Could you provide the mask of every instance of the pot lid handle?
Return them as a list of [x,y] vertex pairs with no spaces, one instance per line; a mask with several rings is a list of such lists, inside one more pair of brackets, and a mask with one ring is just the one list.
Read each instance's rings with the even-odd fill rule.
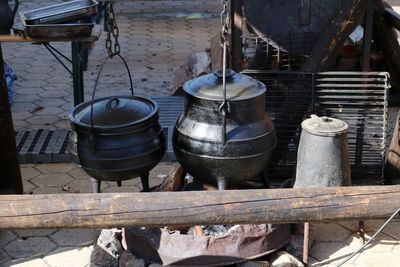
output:
[[[230,69],[226,69],[225,76],[225,77],[230,78],[234,76],[236,72],[234,70]],[[223,74],[223,69],[219,69],[221,70],[216,70],[213,74],[220,79],[222,79],[224,75]]]
[[115,102],[116,102],[116,105],[118,105],[120,101],[118,97],[111,97],[108,101],[106,105],[106,108],[107,110],[111,110],[113,108],[112,103]]

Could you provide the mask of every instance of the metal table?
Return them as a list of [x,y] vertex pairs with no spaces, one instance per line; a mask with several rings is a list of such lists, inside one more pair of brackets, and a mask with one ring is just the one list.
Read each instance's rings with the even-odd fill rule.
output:
[[94,30],[91,36],[84,38],[56,39],[45,38],[41,39],[35,39],[27,37],[23,37],[10,34],[11,35],[0,35],[0,77],[3,77],[0,81],[0,146],[4,149],[0,149],[0,194],[5,193],[21,193],[23,192],[21,175],[18,160],[18,155],[16,149],[16,145],[11,113],[8,101],[6,85],[4,79],[3,62],[3,56],[1,46],[1,42],[28,42],[38,44],[48,44],[51,42],[71,42],[72,51],[72,59],[70,60],[72,64],[73,87],[74,101],[74,106],[84,101],[83,59],[81,55],[83,47],[87,44],[91,44],[99,39],[101,32],[102,31]]
[[72,67],[73,85],[74,105],[78,105],[84,101],[84,84],[83,67],[82,52],[82,48],[93,43],[98,40],[101,34],[101,30],[95,26],[91,36],[82,38],[39,38],[41,39],[36,38],[24,37],[11,34],[9,35],[0,35],[0,46],[2,42],[27,42],[37,44],[47,44],[53,42],[71,42],[71,59]]

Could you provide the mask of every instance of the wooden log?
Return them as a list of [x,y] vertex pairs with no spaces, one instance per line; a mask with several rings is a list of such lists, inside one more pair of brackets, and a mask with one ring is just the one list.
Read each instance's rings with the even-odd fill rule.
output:
[[7,193],[15,194],[23,192],[22,182],[17,153],[10,107],[8,101],[8,92],[4,74],[3,58],[1,46],[0,44],[0,148],[0,194]]
[[0,195],[0,229],[51,228],[105,228],[136,226],[156,227],[170,225],[252,224],[271,223],[290,223],[322,221],[380,219],[389,217],[393,212],[397,210],[400,199],[400,186],[366,186],[360,187],[314,188],[250,190],[207,191],[180,192],[124,193],[32,195]]
[[167,177],[160,185],[155,187],[151,189],[151,192],[165,192],[180,191],[184,185],[185,181],[184,181],[186,173],[183,168],[179,165],[179,166],[174,167]]
[[391,142],[386,160],[385,165],[385,170],[384,174],[385,178],[389,183],[394,182],[400,178],[400,140],[399,136],[400,132],[400,113],[399,111],[397,118]]

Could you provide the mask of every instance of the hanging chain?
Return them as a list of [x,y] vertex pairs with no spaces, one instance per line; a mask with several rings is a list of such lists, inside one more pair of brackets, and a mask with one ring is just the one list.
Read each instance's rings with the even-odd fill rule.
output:
[[219,109],[221,110],[223,114],[225,113],[227,108],[226,93],[226,81],[227,59],[227,54],[228,38],[230,22],[229,9],[229,1],[231,0],[221,0],[222,10],[221,15],[220,13],[221,23],[221,39],[223,50],[222,66],[223,92],[223,101]]
[[223,94],[223,101],[219,109],[222,114],[222,132],[221,139],[223,144],[225,145],[227,140],[226,133],[227,115],[229,107],[227,101],[227,87],[226,82],[227,60],[227,54],[228,38],[230,22],[229,9],[229,0],[221,0],[222,7],[221,18],[221,27],[222,25],[221,34],[221,40],[223,49],[222,66]]
[[[119,29],[116,20],[114,10],[114,6],[115,0],[108,0],[106,4],[107,11],[106,26],[107,35],[106,44],[106,48],[108,53],[111,58],[115,56],[120,54],[120,45],[118,40],[119,34]],[[114,42],[113,44],[112,37],[114,38]]]
[[227,39],[229,32],[230,19],[229,12],[229,0],[221,0],[222,7],[222,11],[220,14],[221,24],[222,28],[221,33],[221,38],[222,46],[223,44],[228,42],[228,39]]

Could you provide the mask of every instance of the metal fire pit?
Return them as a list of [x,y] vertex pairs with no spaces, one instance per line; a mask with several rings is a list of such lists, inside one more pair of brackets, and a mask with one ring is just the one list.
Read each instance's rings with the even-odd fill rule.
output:
[[166,230],[158,228],[143,229],[141,228],[127,228],[123,229],[123,238],[122,243],[124,248],[145,261],[166,265],[181,266],[222,266],[237,263],[267,255],[281,248],[289,242],[291,237],[289,225],[264,225],[237,225],[226,234],[218,237],[210,236],[197,236],[182,234],[179,231],[171,233]]
[[253,70],[247,70],[243,72],[259,80],[267,85],[266,100],[266,111],[273,121],[277,132],[278,140],[277,148],[272,152],[272,162],[268,170],[268,175],[275,182],[281,182],[294,176],[296,162],[300,123],[311,114],[336,118],[347,122],[349,126],[348,137],[352,180],[353,184],[383,184],[383,168],[385,156],[387,120],[387,96],[390,85],[388,72],[335,72],[315,73],[293,72],[281,72]]
[[308,50],[314,46],[313,39],[294,35],[291,38],[291,47],[295,47],[298,52],[297,54],[291,53],[281,49],[279,45],[268,39],[263,38],[252,33],[250,33],[243,29],[242,42],[243,46],[242,50],[243,58],[246,68],[264,70],[274,70],[297,71],[301,70],[302,67],[307,58],[306,55]]
[[[303,0],[277,1],[275,0],[247,0],[243,2],[243,9],[248,27],[252,29],[257,35],[268,41],[273,42],[275,46],[292,54],[310,54],[320,34],[325,29],[325,25],[330,23],[338,9],[346,14],[353,5],[352,1],[341,1],[321,0],[317,1]],[[303,46],[304,43],[312,44],[307,46]]]

